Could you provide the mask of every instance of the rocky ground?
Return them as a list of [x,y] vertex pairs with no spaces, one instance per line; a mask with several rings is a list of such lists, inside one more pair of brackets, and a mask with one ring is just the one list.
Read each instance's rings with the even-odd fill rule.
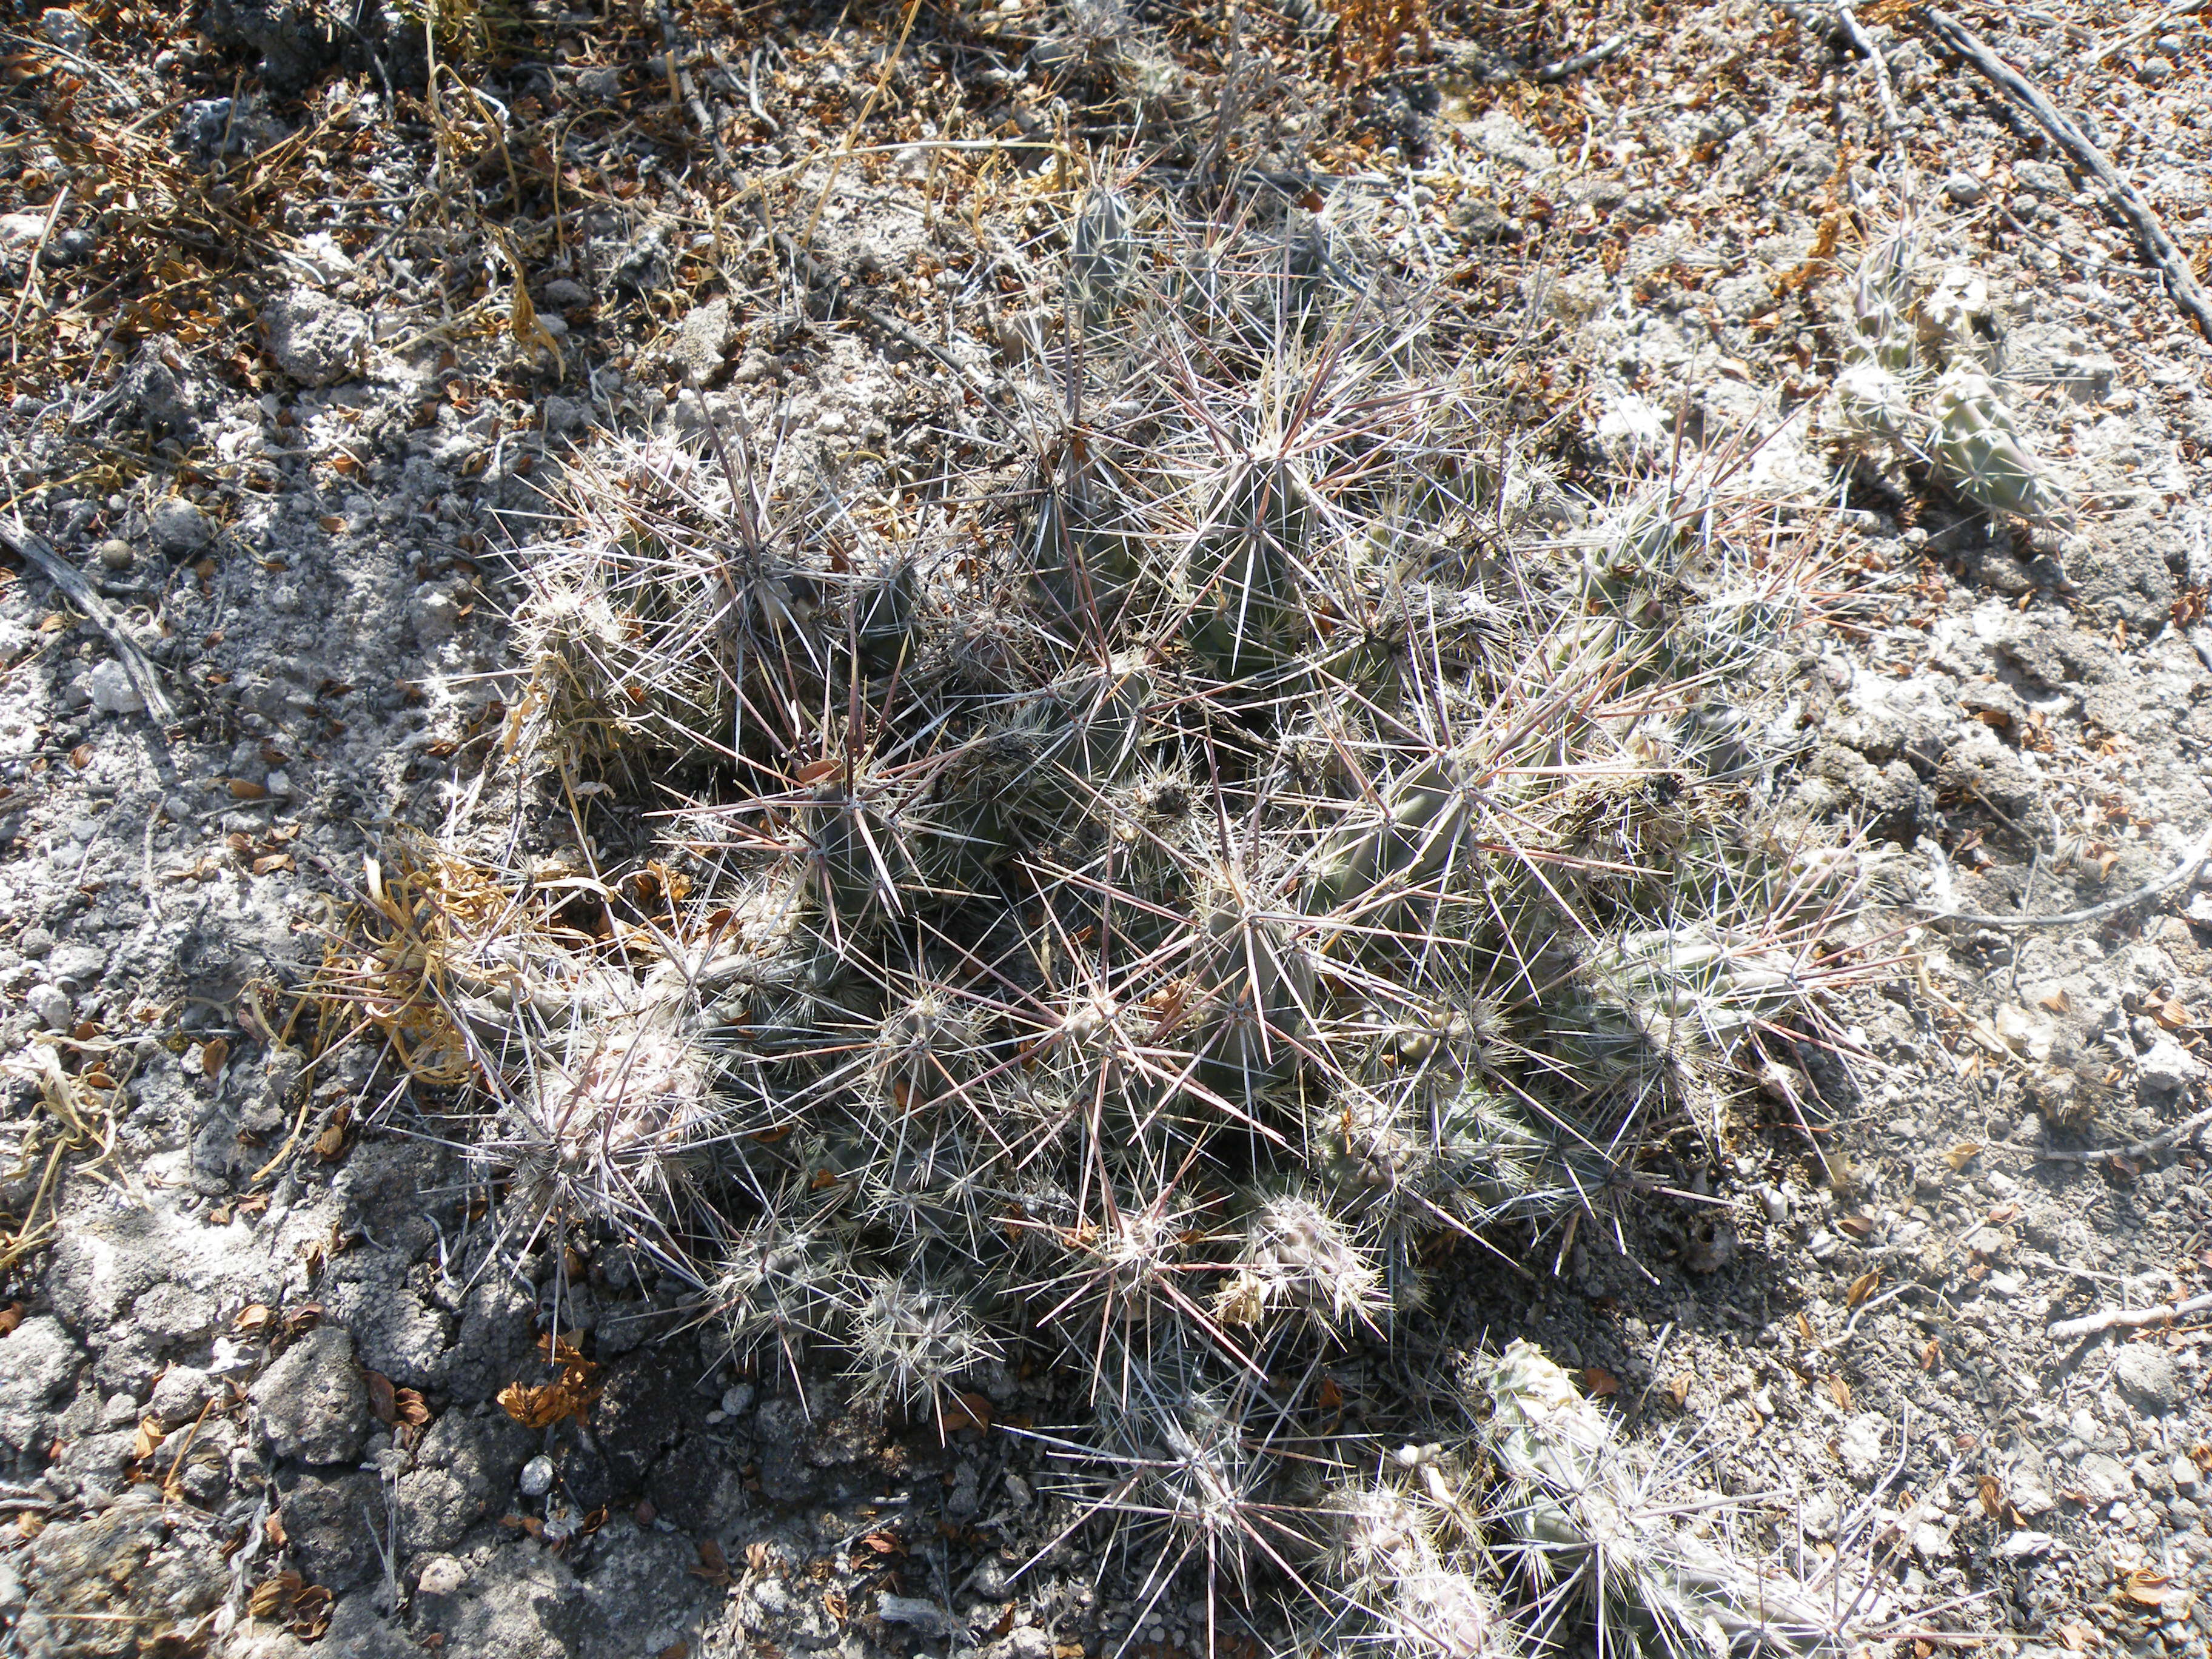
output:
[[[10,313],[3,447],[16,558],[0,590],[0,1040],[10,1081],[0,1127],[0,1639],[21,1654],[660,1654],[872,1650],[1040,1659],[1273,1647],[1267,1626],[1208,1631],[1202,1586],[1179,1586],[1137,1620],[1126,1562],[1079,1530],[1043,1443],[1061,1385],[1009,1370],[950,1425],[884,1421],[825,1378],[738,1371],[674,1283],[619,1246],[486,1267],[496,1211],[458,1150],[419,1133],[416,1078],[307,996],[372,854],[407,826],[533,859],[573,856],[566,813],[504,778],[515,549],[558,527],[559,489],[644,434],[775,434],[785,466],[908,512],[980,512],[944,492],[952,460],[1018,445],[1002,413],[1052,337],[1069,208],[1091,174],[1249,168],[1441,294],[1470,351],[1494,354],[1567,536],[1614,481],[1725,452],[1769,545],[1820,561],[1824,620],[1771,646],[1787,740],[1774,792],[1823,823],[1858,827],[1875,884],[1856,972],[1831,1009],[1848,1041],[1753,1079],[1718,1132],[1680,1124],[1641,1159],[1658,1193],[1558,1238],[1525,1275],[1462,1253],[1426,1341],[1527,1336],[1819,1559],[1873,1559],[1887,1587],[1867,1643],[2201,1654],[2212,1631],[2212,1315],[2054,1333],[2081,1316],[2189,1303],[2212,1282],[2203,1037],[2212,1028],[2212,882],[2190,878],[2086,921],[2023,929],[1930,919],[2084,909],[2172,872],[2212,823],[2212,639],[2207,347],[2088,181],[1907,6],[1441,6],[1382,63],[1340,68],[1382,23],[1217,8],[684,9],[671,21],[534,4],[421,15],[210,0],[194,27],[121,5],[17,15],[1,64],[0,301]],[[1955,283],[2057,507],[2036,522],[1984,513],[1838,411],[1865,251],[1902,234],[1920,289]],[[2212,225],[2212,123],[2202,22],[2075,1],[1966,21],[2079,119],[2191,252]],[[556,1283],[597,1405],[534,1429],[500,1396],[545,1377]],[[1353,1419],[1415,1356],[1376,1346],[1334,1382]]]

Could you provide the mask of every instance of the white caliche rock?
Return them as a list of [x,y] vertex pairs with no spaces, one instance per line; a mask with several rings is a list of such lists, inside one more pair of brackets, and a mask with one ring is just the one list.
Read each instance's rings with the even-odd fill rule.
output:
[[91,31],[84,18],[69,8],[50,8],[43,11],[40,23],[40,33],[49,42],[66,52],[81,54],[88,47]]
[[367,1382],[356,1359],[352,1337],[341,1328],[322,1325],[299,1339],[255,1381],[248,1394],[276,1453],[317,1465],[347,1462],[357,1458],[370,1424]]
[[0,1340],[0,1446],[15,1453],[44,1449],[52,1431],[51,1413],[67,1404],[84,1356],[60,1322],[50,1315],[31,1316]]
[[313,289],[301,288],[275,298],[261,307],[260,320],[271,358],[289,378],[306,386],[324,386],[358,375],[372,332],[366,313]]
[[145,707],[144,698],[121,661],[109,658],[94,665],[89,676],[88,685],[92,706],[101,714],[129,714],[141,712]]
[[65,1030],[73,1023],[74,1004],[68,993],[57,985],[42,983],[30,987],[25,993],[25,1006],[50,1030]]
[[2178,1094],[2204,1075],[2203,1065],[2170,1036],[2160,1036],[2138,1060],[2138,1087],[2142,1094],[2166,1097]]

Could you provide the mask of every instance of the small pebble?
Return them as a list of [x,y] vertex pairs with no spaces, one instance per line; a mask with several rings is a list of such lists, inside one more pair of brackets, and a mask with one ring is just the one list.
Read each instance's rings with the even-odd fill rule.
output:
[[524,1468],[519,1480],[519,1488],[524,1496],[533,1498],[544,1497],[550,1490],[554,1477],[554,1468],[550,1457],[541,1455],[532,1458]]
[[466,1579],[466,1570],[459,1561],[448,1554],[434,1557],[422,1567],[417,1583],[417,1594],[426,1597],[451,1596],[461,1589]]
[[198,550],[213,538],[214,527],[204,513],[192,502],[173,496],[155,506],[149,518],[154,538],[165,551],[179,556]]
[[1979,180],[1966,173],[1954,173],[1946,179],[1943,186],[1946,195],[1954,205],[1971,206],[1981,200],[1984,193],[1984,187]]
[[94,666],[88,679],[92,705],[101,714],[126,714],[140,712],[146,707],[143,695],[119,659],[106,659]]
[[100,563],[111,571],[122,571],[129,569],[135,561],[135,550],[128,542],[117,538],[112,538],[101,543],[96,550]]
[[720,1399],[720,1409],[726,1418],[740,1417],[749,1411],[755,1397],[756,1390],[754,1385],[748,1383],[738,1383],[726,1390]]
[[70,997],[58,986],[42,983],[31,988],[25,993],[25,1006],[50,1030],[66,1030],[72,1023],[74,1009]]

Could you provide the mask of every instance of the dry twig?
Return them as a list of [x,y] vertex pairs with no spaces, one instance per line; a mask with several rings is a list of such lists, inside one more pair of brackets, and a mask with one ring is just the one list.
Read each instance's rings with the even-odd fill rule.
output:
[[1946,910],[1926,906],[1913,906],[1936,922],[1955,922],[2000,929],[2075,926],[2102,921],[2190,881],[2212,855],[2212,828],[2208,828],[2172,871],[2130,891],[2081,909],[2049,915],[2003,916]]
[[2138,1158],[2163,1150],[2212,1122],[2212,1110],[2206,1110],[2146,1140],[2126,1146],[2085,1151],[2047,1150],[2037,1153],[2038,1161],[2092,1164],[2112,1158]]
[[1892,80],[1884,58],[1846,0],[1837,0],[1836,13],[1840,25],[1854,49],[1863,54],[1871,66],[1883,112],[1884,131],[1894,137],[1900,123]]
[[2005,63],[1960,21],[1932,7],[1925,14],[1946,45],[2035,117],[2057,142],[2110,193],[2114,208],[2135,232],[2146,253],[2164,276],[2170,294],[2209,339],[2212,339],[2212,300],[2197,283],[2187,256],[2174,242],[2154,210],[2087,136],[2034,85]]
[[165,724],[175,719],[175,707],[163,689],[155,665],[122,625],[115,612],[77,571],[59,561],[17,516],[10,523],[0,524],[0,544],[37,568],[106,636],[149,713],[157,723]]
[[1599,66],[1624,52],[1630,42],[1630,35],[1625,31],[1611,36],[1592,49],[1540,67],[1533,72],[1530,78],[1540,82],[1556,82]]
[[2176,1320],[2197,1313],[2212,1311],[2212,1294],[2205,1294],[2179,1303],[2139,1310],[2111,1309],[2073,1319],[2057,1322],[2046,1328],[2047,1338],[2066,1340],[2115,1328],[2135,1328]]

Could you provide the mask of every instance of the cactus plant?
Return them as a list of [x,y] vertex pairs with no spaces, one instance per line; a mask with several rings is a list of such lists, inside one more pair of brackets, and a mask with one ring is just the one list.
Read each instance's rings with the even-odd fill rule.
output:
[[1834,414],[1842,435],[1860,445],[1887,444],[1929,466],[1953,489],[1984,510],[2034,520],[2049,517],[2059,507],[2056,485],[2018,432],[1997,380],[2000,350],[1987,283],[1969,266],[1949,265],[1923,291],[1913,273],[1924,233],[1909,219],[1867,248],[1851,282],[1852,317],[1845,343],[1846,364],[1836,380]]
[[1482,1446],[1494,1462],[1505,1492],[1501,1514],[1524,1570],[1558,1602],[1579,1601],[1596,1625],[1601,1648],[1680,1659],[1743,1649],[1796,1654],[1826,1650],[1837,1642],[1838,1620],[1796,1580],[1703,1545],[1688,1534],[1660,1480],[1620,1446],[1601,1409],[1581,1395],[1567,1374],[1526,1341],[1516,1340],[1499,1352],[1474,1357],[1465,1366],[1463,1383]]
[[[1053,1442],[1133,1549],[1146,1598],[1199,1565],[1226,1595],[1296,1578],[1320,1610],[1316,1642],[1486,1659],[1522,1642],[1485,1553],[1490,1540],[1557,1551],[1558,1462],[1522,1407],[1487,1408],[1516,1496],[1501,1509],[1465,1436],[1401,1402],[1411,1458],[1376,1464],[1371,1443],[1316,1442],[1284,1381],[1419,1318],[1439,1243],[1515,1229],[1520,1249],[1605,1186],[1633,1133],[1635,1086],[1690,1073],[1715,1097],[1747,1030],[1806,1018],[1824,899],[1788,874],[1772,837],[1723,833],[1763,728],[1707,729],[1697,687],[1759,655],[1794,618],[1791,567],[1740,548],[1720,462],[1632,488],[1571,535],[1532,517],[1540,491],[1485,448],[1476,386],[1342,232],[1279,212],[1227,218],[1096,191],[1068,228],[1070,295],[1083,315],[1026,487],[954,557],[923,537],[834,546],[758,468],[643,447],[630,488],[576,501],[578,530],[533,559],[521,673],[538,697],[512,757],[583,824],[601,797],[567,787],[588,759],[627,805],[653,774],[695,792],[659,831],[653,915],[621,899],[623,872],[572,878],[590,926],[561,926],[527,878],[453,864],[441,893],[365,908],[354,993],[392,1029],[434,1006],[467,1060],[439,1074],[477,1148],[538,1206],[521,1234],[582,1225],[647,1238],[747,1363],[837,1368],[870,1405],[927,1422],[1012,1352],[1066,1374],[1086,1417]],[[1736,1606],[1645,1529],[1633,1534],[1660,1635]],[[1510,1394],[1550,1400],[1548,1376],[1516,1359]]]

